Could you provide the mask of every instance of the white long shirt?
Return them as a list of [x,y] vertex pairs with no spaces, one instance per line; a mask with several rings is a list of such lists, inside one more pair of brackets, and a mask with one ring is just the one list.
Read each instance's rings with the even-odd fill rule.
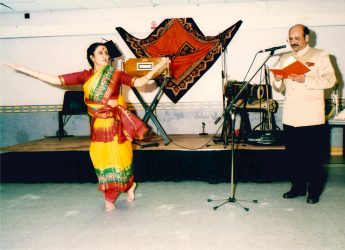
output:
[[282,68],[285,66],[285,61],[292,56],[309,67],[310,71],[306,73],[306,79],[305,83],[300,83],[286,78],[281,81],[273,81],[273,88],[277,91],[283,93],[285,96],[282,123],[288,125],[297,127],[304,126],[319,125],[325,123],[325,103],[324,90],[333,87],[336,82],[336,78],[334,70],[330,61],[329,55],[323,50],[312,48],[307,45],[304,49],[299,51],[296,54],[294,51],[283,54],[280,59],[279,63]]

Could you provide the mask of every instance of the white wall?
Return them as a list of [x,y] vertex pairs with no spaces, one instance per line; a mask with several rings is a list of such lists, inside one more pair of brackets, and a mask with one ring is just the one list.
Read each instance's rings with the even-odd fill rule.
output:
[[[256,52],[265,48],[286,44],[287,33],[290,26],[297,23],[307,24],[317,34],[316,47],[324,49],[334,56],[340,73],[338,77],[342,85],[342,75],[345,70],[345,52],[344,48],[345,28],[345,0],[314,1],[310,0],[293,1],[263,1],[220,4],[176,6],[143,8],[111,9],[84,10],[78,11],[36,12],[31,14],[31,19],[24,19],[24,14],[1,14],[0,64],[18,62],[38,70],[55,74],[59,74],[77,71],[88,67],[86,59],[86,50],[88,45],[103,38],[112,40],[117,43],[119,47],[126,57],[135,57],[114,28],[118,26],[123,28],[138,38],[145,38],[151,31],[151,22],[156,21],[159,25],[165,18],[192,17],[203,33],[208,36],[215,36],[239,20],[243,20],[243,24],[227,48],[227,52],[224,56],[227,66],[228,79],[242,80]],[[17,105],[28,105],[61,104],[64,91],[23,75],[17,74],[5,67],[0,68],[0,106]],[[185,103],[196,102],[213,102],[222,100],[221,63],[223,59],[219,58],[209,71],[194,85],[180,101]],[[249,78],[265,58],[266,54],[261,54],[257,57]],[[149,101],[154,94],[151,90],[143,88],[144,96]],[[135,103],[139,102],[131,92],[128,99]],[[170,103],[169,99],[163,95],[160,103]],[[268,62],[269,66],[273,65],[278,57],[273,57]],[[253,83],[258,83],[259,79],[255,78]],[[281,100],[281,95],[275,97]],[[278,51],[283,52],[288,49]]]

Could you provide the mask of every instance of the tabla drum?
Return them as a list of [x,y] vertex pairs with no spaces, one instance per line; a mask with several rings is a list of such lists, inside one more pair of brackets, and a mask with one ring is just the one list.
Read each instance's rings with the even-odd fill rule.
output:
[[[234,98],[241,92],[241,94],[237,97],[238,100],[242,99],[246,99],[248,103],[252,103],[255,101],[266,100],[266,99],[271,97],[271,86],[269,85],[263,84],[248,84],[246,85],[247,82],[239,82],[234,80],[232,81],[228,81],[225,86],[224,89],[225,96],[231,100]],[[243,89],[242,93],[241,91]]]
[[[239,95],[237,99],[246,99],[247,97],[248,84],[245,88],[246,83],[247,82],[239,82],[235,80],[230,80],[232,81],[227,81],[224,87],[224,94],[227,98],[232,100],[233,99],[241,92],[241,94]],[[242,92],[241,91],[244,87],[245,89]]]
[[260,100],[270,98],[271,94],[271,86],[266,84],[262,85],[261,84],[259,85],[251,85],[249,92],[249,96],[255,100]]

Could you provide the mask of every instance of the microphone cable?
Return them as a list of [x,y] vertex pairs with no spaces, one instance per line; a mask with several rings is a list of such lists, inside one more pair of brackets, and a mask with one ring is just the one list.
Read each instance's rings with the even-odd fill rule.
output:
[[207,142],[207,143],[199,147],[194,148],[190,148],[180,145],[176,143],[175,143],[172,139],[170,143],[171,143],[178,147],[188,150],[195,150],[202,149],[211,145],[208,145],[215,137],[219,131],[220,129],[221,127],[222,129],[223,124],[221,124],[218,128],[215,133]]

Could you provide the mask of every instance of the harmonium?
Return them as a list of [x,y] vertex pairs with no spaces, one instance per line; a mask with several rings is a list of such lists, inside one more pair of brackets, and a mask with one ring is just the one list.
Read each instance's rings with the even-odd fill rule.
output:
[[[154,68],[156,64],[160,63],[163,59],[165,57],[152,57],[150,58],[133,58],[123,59],[122,62],[122,67],[124,71],[128,73],[128,74],[136,77],[140,77],[143,76],[149,72]],[[162,76],[166,77],[170,77],[171,75],[170,68],[167,68],[162,74]]]

